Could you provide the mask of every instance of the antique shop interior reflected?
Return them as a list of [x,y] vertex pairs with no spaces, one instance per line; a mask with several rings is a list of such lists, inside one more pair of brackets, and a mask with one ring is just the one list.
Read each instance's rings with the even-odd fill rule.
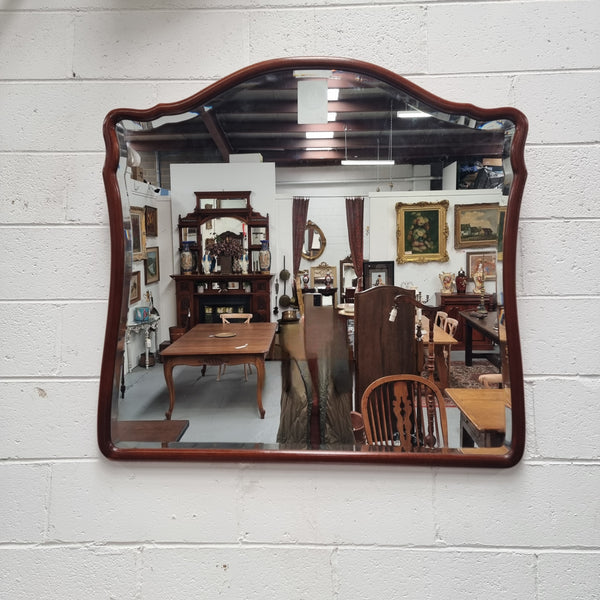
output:
[[[115,458],[162,458],[205,460],[324,460],[509,465],[520,459],[523,443],[522,370],[516,311],[515,272],[516,231],[525,171],[522,155],[527,126],[525,116],[513,109],[486,110],[449,103],[374,65],[341,59],[292,59],[254,65],[183,101],[146,110],[115,110],[105,120],[107,155],[104,172],[113,241],[111,292],[99,406],[99,441],[105,455]],[[409,437],[419,437],[419,422],[435,414],[446,429],[403,448],[400,441],[384,452],[381,443],[365,444],[362,396],[371,381],[394,371],[388,360],[402,366],[402,372],[435,381],[434,393],[407,383],[393,389],[402,412],[413,400]],[[366,269],[378,260],[393,264],[383,293],[366,284],[353,259],[345,198],[362,197],[363,261]],[[338,100],[327,100],[324,122],[299,122],[298,81],[325,80],[325,89],[337,89]],[[444,247],[428,253],[401,244],[404,232],[397,205],[410,212],[419,209],[425,230],[436,216],[439,233],[419,231]],[[382,194],[371,165],[346,166],[342,161],[378,161],[384,146],[393,158],[390,190]],[[143,220],[145,204],[158,222],[154,237],[137,230],[135,254],[130,246],[131,226]],[[464,296],[440,285],[440,273],[454,277],[463,264],[470,284]],[[460,343],[440,337],[445,330],[437,312],[460,318]],[[319,202],[337,203],[334,221],[313,223],[310,208]],[[468,413],[485,403],[488,418],[492,402],[495,421],[488,430],[475,426]],[[309,201],[301,244],[295,246],[299,196]],[[131,276],[153,302],[144,313],[144,293],[130,301]],[[250,323],[222,324],[222,315],[253,314]],[[480,225],[478,212],[497,215],[498,228]],[[318,263],[327,274],[316,282],[302,279]],[[328,130],[332,137],[313,137],[307,150],[306,133]],[[172,384],[166,382],[159,352],[172,370]],[[399,421],[394,421],[390,437],[399,441]],[[430,438],[444,438],[444,447],[430,446]],[[427,306],[414,298],[430,297]],[[347,243],[330,243],[343,235]],[[146,274],[147,260],[156,267]],[[181,259],[189,251],[191,265]],[[332,247],[344,248],[334,257]]]

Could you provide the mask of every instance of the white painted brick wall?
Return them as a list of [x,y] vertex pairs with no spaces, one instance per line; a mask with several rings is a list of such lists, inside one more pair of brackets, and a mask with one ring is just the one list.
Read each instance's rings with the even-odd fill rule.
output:
[[[0,6],[0,458],[0,598],[47,599],[261,598],[266,599],[407,597],[432,599],[483,598],[559,600],[599,598],[600,518],[600,355],[593,325],[583,319],[600,313],[600,195],[596,176],[600,162],[600,4],[595,0],[317,1],[309,0],[132,0],[125,5],[104,0],[25,0]],[[526,158],[530,174],[522,206],[518,286],[527,409],[527,443],[524,461],[509,471],[348,466],[112,463],[100,456],[95,439],[97,390],[106,312],[109,245],[101,169],[103,160],[102,119],[115,106],[145,107],[186,97],[212,81],[250,63],[273,57],[317,54],[353,57],[381,64],[448,99],[486,106],[513,105],[524,111],[531,122]]]

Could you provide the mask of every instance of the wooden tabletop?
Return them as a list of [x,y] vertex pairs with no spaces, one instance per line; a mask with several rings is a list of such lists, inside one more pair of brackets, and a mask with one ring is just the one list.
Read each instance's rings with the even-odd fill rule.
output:
[[481,332],[489,338],[496,342],[501,341],[506,341],[506,335],[505,324],[498,325],[498,311],[491,311],[487,313],[485,317],[481,318],[474,316],[475,311],[462,311],[458,314],[470,325]]
[[505,431],[505,408],[510,406],[510,389],[476,388],[472,389],[460,388],[446,388],[446,392],[465,416],[476,426],[479,431]]
[[[217,354],[264,354],[269,351],[276,331],[276,323],[251,322],[247,324],[237,323],[225,324],[221,323],[211,324],[198,324],[160,353],[163,356],[183,356]],[[234,337],[216,337],[224,333],[235,333]]]

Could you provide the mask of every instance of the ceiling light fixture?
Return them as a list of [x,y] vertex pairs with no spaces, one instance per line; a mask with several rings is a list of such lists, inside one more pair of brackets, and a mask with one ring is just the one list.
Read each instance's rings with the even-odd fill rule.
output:
[[354,159],[356,160],[349,159],[345,159],[340,162],[344,166],[386,166],[386,165],[390,166],[395,165],[395,160],[379,159],[368,160]]
[[317,132],[319,131],[315,132],[305,132],[306,138],[309,139],[330,139],[334,137],[334,132],[323,131]]
[[405,110],[403,111],[397,111],[396,115],[399,118],[403,118],[407,119],[412,118],[431,118],[431,115],[422,111],[418,110]]

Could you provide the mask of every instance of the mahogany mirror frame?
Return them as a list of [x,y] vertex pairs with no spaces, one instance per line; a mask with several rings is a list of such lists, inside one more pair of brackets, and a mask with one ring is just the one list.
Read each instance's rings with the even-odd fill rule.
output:
[[[516,297],[516,263],[518,223],[523,191],[527,175],[524,159],[524,149],[528,126],[525,115],[513,107],[485,109],[469,104],[454,103],[438,97],[393,72],[373,64],[350,59],[323,57],[301,57],[269,60],[246,67],[227,76],[186,99],[145,109],[115,109],[108,113],[103,124],[103,133],[106,149],[103,177],[108,203],[111,257],[108,309],[99,390],[97,433],[100,450],[107,458],[121,460],[232,462],[294,462],[374,464],[407,464],[421,466],[490,467],[500,468],[511,467],[521,460],[525,443],[525,418],[523,374]],[[145,121],[185,112],[248,79],[261,75],[291,69],[337,69],[364,74],[401,89],[422,102],[447,113],[468,115],[480,120],[509,119],[515,126],[510,158],[513,175],[505,220],[503,268],[503,285],[505,317],[510,326],[506,332],[509,351],[512,411],[512,444],[505,454],[460,454],[446,451],[405,453],[318,450],[297,450],[161,448],[121,448],[114,444],[111,435],[112,404],[119,387],[118,376],[123,350],[117,346],[125,331],[129,287],[125,283],[126,268],[125,238],[123,224],[123,209],[117,175],[120,153],[116,124],[123,119]]]

